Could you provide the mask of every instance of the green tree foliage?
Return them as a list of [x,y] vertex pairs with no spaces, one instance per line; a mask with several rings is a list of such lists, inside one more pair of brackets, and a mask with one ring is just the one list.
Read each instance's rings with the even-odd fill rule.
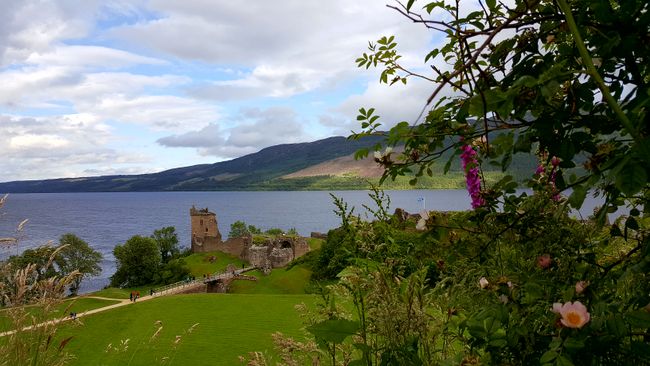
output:
[[176,231],[175,233],[175,228],[170,226],[171,227],[164,227],[160,229],[154,231],[152,237],[156,242],[159,248],[161,255],[162,263],[164,264],[168,263],[171,259],[176,257],[180,255],[180,249],[178,243],[178,239]]
[[161,261],[161,256],[159,248],[155,240],[149,237],[144,237],[137,235],[132,237],[122,245],[118,245],[114,248],[113,253],[117,262],[117,269],[111,278],[111,285],[118,287],[129,287],[145,285],[155,283],[159,272]]
[[282,229],[278,228],[271,228],[263,232],[267,235],[274,236],[276,236],[284,234],[284,231]]
[[76,276],[70,285],[70,290],[71,294],[76,295],[80,285],[84,277],[92,276],[96,276],[100,274],[102,270],[100,265],[102,258],[101,253],[91,248],[88,243],[71,233],[68,233],[61,236],[59,240],[59,245],[64,247],[58,253],[55,260],[61,276],[67,276],[75,271],[79,271],[79,276]]
[[168,284],[177,282],[186,279],[192,274],[186,264],[185,260],[182,258],[175,258],[166,263],[161,266],[159,271],[154,281],[158,283]]
[[[385,134],[387,146],[405,145],[403,153],[377,151],[376,158],[386,169],[384,179],[411,174],[433,176],[432,165],[452,150],[445,171],[460,156],[475,210],[459,213],[425,212],[417,226],[424,234],[411,246],[379,223],[408,232],[416,230],[385,219],[385,213],[377,210],[374,223],[363,223],[350,214],[342,214],[342,226],[322,248],[320,264],[329,276],[347,262],[348,267],[337,274],[341,281],[332,290],[354,305],[354,314],[331,315],[340,311],[330,299],[327,319],[358,319],[353,353],[330,353],[333,364],[352,354],[358,364],[461,364],[544,365],[645,364],[650,361],[650,277],[650,204],[650,140],[648,136],[650,95],[650,3],[644,0],[615,1],[517,0],[508,4],[491,0],[480,1],[474,10],[457,2],[411,0],[388,6],[446,40],[443,45],[422,56],[430,73],[408,70],[403,65],[394,36],[382,37],[357,59],[358,67],[380,67],[380,83],[396,84],[415,77],[431,82],[431,93],[416,121],[402,121],[383,134],[375,108],[361,108],[358,118],[364,131],[354,137]],[[516,191],[517,183],[509,176],[487,186],[482,173],[484,165],[496,165],[506,172],[515,154],[538,155],[541,164],[526,183],[535,193]],[[569,207],[579,208],[589,191],[604,197],[604,204],[593,220],[579,221],[569,216]],[[605,227],[607,214],[627,205],[630,214]],[[332,330],[325,322],[312,333],[317,338]],[[394,271],[395,263],[409,264],[408,270]],[[364,149],[356,155],[365,156],[370,152]],[[570,188],[570,197],[560,195]]]
[[247,226],[245,222],[241,221],[238,220],[231,224],[230,228],[229,237],[230,238],[236,238],[240,237],[249,236],[251,235],[251,232]]
[[[546,159],[559,158],[561,168],[556,181],[558,190],[573,188],[570,204],[579,208],[588,189],[596,188],[607,199],[599,218],[623,204],[623,199],[633,199],[648,212],[648,178],[650,174],[650,156],[648,131],[650,123],[647,107],[650,100],[650,44],[647,39],[650,22],[649,4],[644,0],[614,2],[607,0],[583,1],[517,1],[511,7],[497,1],[481,1],[482,6],[470,12],[446,2],[409,1],[406,5],[390,6],[408,18],[445,37],[445,44],[430,51],[424,58],[434,72],[431,77],[409,71],[402,66],[395,37],[383,37],[356,61],[360,67],[382,67],[380,83],[406,82],[409,78],[420,78],[431,82],[432,94],[423,104],[422,120],[397,123],[387,134],[387,145],[405,144],[401,159],[385,157],[382,163],[388,168],[385,177],[394,177],[412,172],[419,176],[431,173],[431,165],[447,150],[455,150],[458,156],[461,146],[473,142],[480,145],[481,160],[507,169],[515,154],[544,152]],[[381,121],[374,109],[361,109],[358,117],[365,131],[356,137],[376,133]],[[497,186],[493,193],[499,196],[502,190]],[[492,131],[500,131],[496,138]],[[567,170],[581,165],[580,169]]]
[[15,270],[25,268],[29,265],[34,265],[34,272],[37,276],[38,281],[57,276],[58,272],[56,268],[52,264],[51,257],[55,250],[55,248],[49,245],[45,245],[32,249],[26,249],[22,254],[11,256],[8,260],[8,264]]

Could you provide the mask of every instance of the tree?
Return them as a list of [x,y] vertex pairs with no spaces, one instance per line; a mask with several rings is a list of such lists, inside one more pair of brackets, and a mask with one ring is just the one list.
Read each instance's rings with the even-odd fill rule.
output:
[[[512,5],[494,0],[479,1],[475,9],[461,8],[458,2],[409,0],[389,6],[410,20],[444,36],[446,42],[423,57],[431,71],[410,70],[403,66],[394,36],[383,36],[356,60],[359,67],[381,67],[380,82],[393,84],[417,77],[432,83],[430,93],[417,120],[399,122],[386,133],[379,132],[381,123],[374,108],[361,108],[358,118],[364,130],[353,138],[384,133],[388,147],[404,145],[403,153],[376,151],[376,160],[386,168],[384,179],[412,173],[417,178],[433,174],[431,166],[453,151],[444,168],[448,170],[453,159],[460,156],[474,210],[448,216],[441,213],[424,213],[418,225],[434,243],[435,277],[434,296],[439,296],[434,306],[450,319],[460,307],[458,334],[468,336],[455,360],[492,364],[592,364],[637,363],[647,359],[650,322],[646,306],[650,300],[650,222],[646,214],[650,213],[650,113],[650,4],[645,0],[608,1],[516,0]],[[510,175],[488,187],[482,176],[483,165],[496,165],[506,172],[515,154],[537,155],[541,164],[526,183],[535,193],[516,191],[517,184]],[[588,192],[603,196],[605,203],[593,221],[578,221],[569,216],[569,207],[579,208]],[[603,227],[607,214],[627,205],[630,213],[608,227]],[[412,349],[421,350],[426,338],[417,334]],[[376,321],[389,323],[392,312]],[[371,270],[365,277],[378,284]],[[369,150],[361,150],[356,156],[368,156]],[[400,350],[411,344],[398,343]]]
[[155,231],[151,237],[155,240],[159,248],[161,255],[163,265],[167,263],[172,259],[180,254],[180,249],[178,245],[178,238],[176,233],[175,228],[170,226],[171,227],[164,227]]
[[[402,66],[395,37],[383,37],[356,61],[359,67],[378,66],[382,68],[380,83],[406,82],[412,77],[432,82],[432,90],[417,121],[399,123],[386,134],[388,146],[404,144],[405,148],[399,159],[389,155],[378,158],[387,169],[384,178],[413,172],[417,177],[432,173],[430,167],[447,150],[455,151],[454,157],[460,155],[464,146],[471,146],[479,155],[478,160],[500,165],[505,172],[516,153],[538,154],[546,164],[555,158],[559,165],[554,183],[558,191],[572,188],[569,204],[579,208],[589,188],[605,196],[606,202],[599,214],[601,219],[628,200],[649,212],[650,142],[648,135],[650,115],[646,110],[650,99],[650,5],[644,0],[611,1],[607,0],[581,1],[556,0],[516,1],[512,7],[493,0],[481,1],[479,8],[468,11],[453,3],[410,1],[389,6],[410,20],[444,36],[447,40],[442,46],[431,50],[424,58],[434,73],[430,76],[409,70]],[[361,108],[358,118],[365,130],[356,137],[377,133],[381,121],[373,108]],[[499,200],[509,182],[503,181],[492,188],[482,190],[482,196],[493,195]]]
[[119,287],[128,287],[139,286],[154,283],[159,270],[161,260],[161,256],[159,248],[155,240],[149,237],[144,237],[137,235],[130,238],[127,242],[122,245],[117,245],[114,249],[113,253],[117,261],[117,269],[115,273],[111,278],[111,285]]
[[25,268],[29,265],[34,265],[34,272],[37,276],[38,281],[54,277],[59,275],[58,271],[52,264],[52,255],[56,248],[48,245],[44,245],[33,249],[26,249],[22,254],[11,256],[8,261],[14,271],[15,270]]
[[246,236],[250,236],[251,232],[247,226],[245,222],[239,220],[232,223],[230,227],[229,238],[234,238]]
[[59,245],[64,246],[58,254],[55,261],[59,269],[61,275],[65,276],[76,270],[81,274],[75,278],[70,285],[70,291],[72,295],[77,295],[82,279],[89,276],[96,276],[100,274],[102,270],[100,265],[102,258],[102,254],[89,246],[88,243],[71,233],[68,233],[61,236],[59,240]]

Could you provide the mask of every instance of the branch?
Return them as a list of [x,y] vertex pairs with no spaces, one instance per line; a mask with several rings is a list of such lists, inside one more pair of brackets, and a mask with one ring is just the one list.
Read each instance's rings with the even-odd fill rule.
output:
[[558,4],[565,15],[569,28],[575,40],[576,46],[589,75],[593,78],[601,91],[607,103],[617,116],[625,129],[627,130],[637,143],[641,143],[642,139],[638,132],[634,128],[631,122],[625,114],[622,109],[609,90],[609,89],[595,67],[582,38],[570,8],[565,0],[557,0]]

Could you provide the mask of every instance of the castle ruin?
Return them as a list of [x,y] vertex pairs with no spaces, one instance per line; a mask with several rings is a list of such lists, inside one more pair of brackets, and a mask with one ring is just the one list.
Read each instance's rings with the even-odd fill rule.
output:
[[250,236],[246,237],[230,238],[224,242],[218,228],[216,214],[206,209],[196,209],[193,205],[190,210],[191,226],[191,248],[193,253],[199,253],[215,251],[225,252],[248,262],[253,266],[263,269],[283,267],[293,260],[306,254],[310,249],[305,238],[299,237],[282,236],[267,239],[263,243],[255,244]]
[[191,228],[191,248],[193,253],[213,251],[218,249],[213,249],[222,241],[222,237],[219,231],[215,213],[210,212],[207,208],[203,209],[196,209],[194,205],[190,208]]

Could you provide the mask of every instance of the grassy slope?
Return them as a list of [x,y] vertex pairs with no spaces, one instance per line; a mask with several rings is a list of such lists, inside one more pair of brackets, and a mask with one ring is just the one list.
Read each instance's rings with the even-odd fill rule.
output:
[[[238,365],[237,357],[253,351],[272,352],[273,347],[270,335],[277,330],[294,337],[301,337],[301,321],[293,307],[300,303],[313,304],[317,298],[306,295],[261,295],[193,294],[165,297],[131,305],[82,319],[85,325],[81,327],[66,327],[58,334],[61,339],[74,334],[73,340],[68,345],[67,350],[78,357],[71,365],[143,365],[160,364],[163,357],[170,357],[165,365]],[[118,345],[128,338],[128,349],[123,352],[105,352],[108,344]],[[158,320],[162,321],[163,328],[156,339],[150,340],[157,328],[154,324]],[[194,323],[200,323],[191,334],[185,333]],[[172,346],[176,335],[182,336],[177,347]]]
[[[238,268],[240,268],[244,262],[238,258],[225,253],[214,251],[216,252],[196,253],[184,258],[187,265],[190,269],[193,276],[200,278],[205,274],[211,274],[216,272],[220,272],[225,270],[228,264],[233,264]],[[208,261],[211,256],[217,259],[213,262]]]
[[[29,306],[26,308],[29,314],[35,318],[37,322],[49,319],[60,318],[65,316],[72,312],[82,313],[85,311],[111,305],[120,302],[116,301],[88,298],[76,298],[65,301],[59,305],[51,312],[45,315],[39,306]],[[8,318],[11,314],[8,309],[3,309],[0,313],[0,332],[14,328],[13,322]]]
[[265,275],[258,271],[252,271],[245,274],[257,277],[259,281],[235,281],[231,284],[230,291],[234,293],[259,294],[305,294],[305,288],[309,282],[311,271],[303,266],[296,266],[288,270],[281,268],[273,270],[270,275]]

